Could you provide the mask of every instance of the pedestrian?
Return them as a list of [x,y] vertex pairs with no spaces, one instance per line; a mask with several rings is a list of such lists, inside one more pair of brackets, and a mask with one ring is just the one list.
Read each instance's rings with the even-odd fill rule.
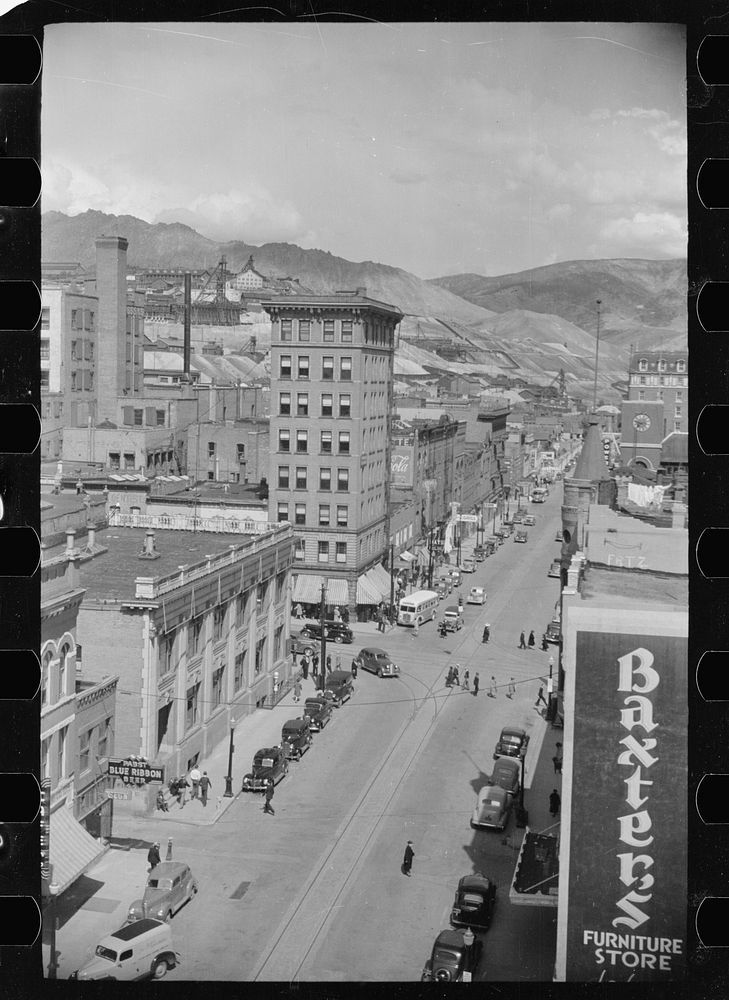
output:
[[332,664],[331,655],[327,655],[326,660],[326,669],[327,673],[331,672],[332,668]]
[[549,803],[550,813],[554,818],[560,810],[561,799],[556,788],[552,792],[549,796]]
[[342,620],[345,624],[349,624],[349,611],[346,606],[342,608],[341,616],[342,614]]
[[495,678],[492,674],[488,695],[489,697],[496,698],[497,694],[497,687]]
[[482,637],[482,643],[488,643],[490,636],[490,627],[487,623],[484,627]]
[[319,655],[315,653],[312,658],[312,675],[314,678],[318,678]]
[[479,684],[479,674],[475,672],[474,677],[473,685],[474,689],[474,696],[478,696]]
[[191,792],[190,794],[191,800],[197,799],[201,774],[201,773],[196,764],[189,773],[189,775],[191,786]]
[[466,668],[463,675],[463,678],[461,682],[461,688],[464,690],[470,690],[469,677],[469,672],[468,668]]
[[414,852],[412,844],[412,841],[408,840],[405,850],[402,866],[402,871],[404,875],[411,877],[411,870],[414,857]]
[[535,708],[540,706],[540,702],[547,706],[547,702],[544,697],[543,688],[544,687],[540,686],[538,692],[537,700],[535,704]]
[[269,778],[267,784],[265,792],[265,801],[263,811],[272,815],[275,815],[275,811],[272,806],[271,803],[274,793],[274,784],[273,779]]
[[209,789],[213,786],[206,770],[204,771],[200,779],[199,783],[202,805],[206,807]]
[[413,627],[411,635],[411,638],[417,638],[419,633],[419,627],[417,621],[416,621]]
[[453,669],[452,680],[452,684],[456,686],[456,687],[460,686],[459,673],[459,666],[460,665],[456,664]]
[[352,659],[351,672],[352,676],[355,680],[357,678],[358,666],[358,662],[356,658]]
[[550,676],[551,677],[554,665],[554,657],[550,656],[548,663],[549,666]]
[[302,671],[304,681],[308,679],[309,661],[307,657],[303,656],[301,659],[300,664]]
[[458,608],[459,614],[463,614],[464,608],[464,604],[463,597],[461,593],[459,593],[458,596]]
[[528,646],[530,650],[534,648],[535,644],[535,639],[534,632],[535,631],[531,630],[529,635],[528,642]]
[[162,862],[159,850],[160,845],[159,842],[155,842],[150,848],[148,852],[147,859],[150,871]]
[[293,697],[294,702],[299,702],[301,698],[302,690],[301,681],[298,675],[295,680],[294,686]]
[[156,808],[164,812],[169,812],[168,806],[163,793],[162,789],[159,789],[157,794],[156,803]]
[[556,755],[552,758],[554,767],[554,771],[557,775],[562,773],[562,759]]
[[515,685],[513,675],[510,679],[508,687],[507,697],[511,699],[515,694]]
[[335,606],[333,614],[333,620],[336,622],[341,622],[341,614],[340,610],[338,606]]
[[189,783],[184,775],[177,778],[178,796],[178,801],[180,808],[184,807],[186,800],[186,790],[189,786]]
[[303,616],[303,612],[302,605],[298,602],[295,607],[295,617],[299,620],[301,620]]
[[526,649],[525,635],[524,631],[522,631],[520,635],[519,645],[518,649]]
[[544,652],[548,650],[548,644],[546,636],[546,632],[542,638],[541,644],[541,648]]

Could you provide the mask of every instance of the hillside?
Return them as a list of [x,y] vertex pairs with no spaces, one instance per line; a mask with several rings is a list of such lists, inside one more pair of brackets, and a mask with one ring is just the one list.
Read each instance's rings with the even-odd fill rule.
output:
[[70,217],[56,211],[42,215],[42,260],[47,261],[77,261],[87,267],[93,266],[95,258],[94,241],[98,235],[124,235],[129,241],[128,260],[130,265],[138,267],[171,267],[214,268],[224,253],[229,269],[236,270],[243,266],[250,255],[254,256],[256,268],[273,277],[291,276],[318,294],[365,287],[369,296],[395,305],[405,313],[425,316],[436,315],[466,324],[478,324],[492,317],[492,313],[444,289],[423,280],[404,270],[369,261],[351,262],[318,249],[305,249],[289,244],[268,244],[258,247],[241,242],[217,244],[183,224],[150,224],[130,216],[115,216],[93,211]]

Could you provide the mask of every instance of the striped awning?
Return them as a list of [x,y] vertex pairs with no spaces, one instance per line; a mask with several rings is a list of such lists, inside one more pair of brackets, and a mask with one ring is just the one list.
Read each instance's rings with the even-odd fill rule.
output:
[[378,604],[383,601],[389,602],[391,589],[391,576],[380,563],[372,567],[359,577],[357,588],[357,604]]
[[404,562],[409,563],[413,561],[416,557],[410,552],[406,550],[398,554],[398,558]]
[[367,578],[366,573],[358,578],[356,596],[356,603],[359,605],[378,605],[382,599],[378,592],[371,582]]
[[326,602],[330,605],[348,605],[349,600],[347,580],[335,578],[326,579],[320,575],[299,573],[296,579],[293,590],[293,600],[313,604],[319,603],[321,599],[321,591],[322,583],[326,581]]
[[52,882],[58,885],[58,893],[63,892],[69,886],[96,860],[104,853],[107,849],[91,836],[66,808],[59,808],[50,816],[50,859],[52,867]]

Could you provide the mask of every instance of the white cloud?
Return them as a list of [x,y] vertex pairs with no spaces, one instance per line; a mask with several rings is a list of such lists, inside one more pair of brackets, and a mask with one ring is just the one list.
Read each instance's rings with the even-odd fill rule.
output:
[[631,256],[684,256],[686,252],[687,234],[686,223],[679,217],[670,213],[648,213],[638,211],[631,217],[622,217],[611,220],[603,226],[600,234],[603,240],[613,244],[616,248],[616,252]]
[[559,203],[550,207],[546,212],[546,217],[551,221],[560,221],[569,218],[573,213],[573,208],[570,204],[564,203]]
[[184,207],[166,209],[156,215],[156,221],[182,221],[209,238],[222,241],[229,240],[243,240],[250,243],[259,243],[276,241],[297,242],[307,235],[301,215],[295,207],[286,201],[279,200],[258,184],[252,184],[245,191],[235,190],[207,193],[194,198]]

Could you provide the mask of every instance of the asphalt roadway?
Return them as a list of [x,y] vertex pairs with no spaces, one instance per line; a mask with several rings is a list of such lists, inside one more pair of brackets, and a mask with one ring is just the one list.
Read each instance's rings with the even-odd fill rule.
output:
[[[174,834],[174,858],[188,862],[200,884],[199,894],[173,918],[173,932],[183,962],[166,978],[254,981],[417,981],[439,931],[445,927],[458,878],[472,871],[482,871],[498,883],[497,907],[478,978],[493,981],[548,981],[552,978],[556,932],[556,909],[513,906],[507,896],[523,832],[512,820],[504,833],[471,830],[469,821],[477,792],[491,771],[493,747],[504,724],[522,725],[532,736],[526,760],[525,801],[532,830],[551,827],[547,795],[560,781],[550,762],[560,733],[547,725],[535,703],[539,686],[545,687],[551,650],[518,650],[519,632],[534,630],[538,642],[558,599],[558,582],[546,575],[556,551],[562,488],[556,488],[545,505],[529,505],[537,520],[524,546],[509,539],[471,575],[465,575],[461,591],[483,584],[489,596],[485,606],[466,605],[464,629],[441,639],[433,623],[422,627],[417,638],[410,629],[396,628],[384,636],[356,627],[355,647],[335,647],[344,660],[363,645],[383,645],[401,665],[401,676],[393,680],[359,672],[355,692],[276,789],[274,817],[263,813],[260,796],[238,794],[224,809],[203,814],[199,803],[190,803],[179,816],[153,816],[141,824],[128,852],[110,851],[85,878],[87,900],[75,906],[71,895],[58,937],[62,977],[77,968],[96,939],[122,923],[128,903],[144,886],[147,846]],[[457,663],[480,675],[480,694],[445,688],[447,666]],[[254,724],[280,732],[281,721],[298,713],[284,704]],[[406,840],[413,840],[415,855],[412,879],[399,872]],[[489,644],[480,643],[484,622],[492,625]],[[492,675],[497,685],[495,699],[487,695]],[[512,676],[517,694],[506,697]]]

